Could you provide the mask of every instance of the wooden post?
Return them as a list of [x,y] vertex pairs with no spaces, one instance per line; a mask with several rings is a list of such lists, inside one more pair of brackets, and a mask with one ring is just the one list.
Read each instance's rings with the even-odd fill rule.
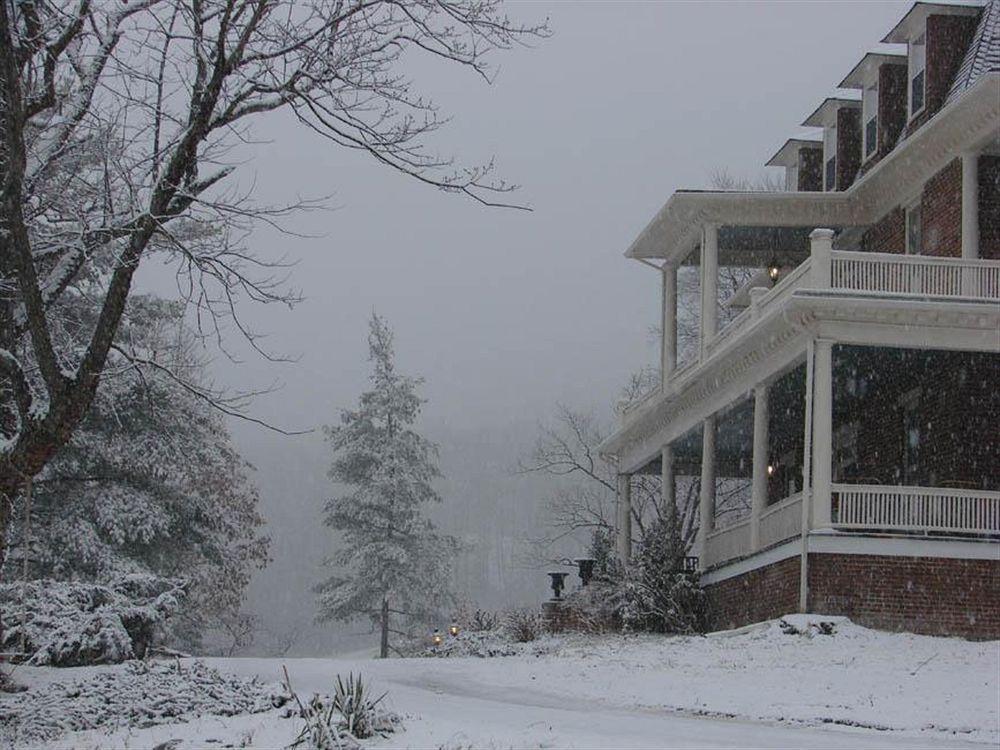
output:
[[753,429],[752,481],[751,500],[751,548],[754,552],[760,548],[760,518],[767,505],[768,495],[768,477],[767,470],[769,455],[769,420],[768,385],[762,384],[755,389],[754,396]]
[[700,499],[700,520],[698,536],[699,540],[699,566],[704,569],[709,535],[714,528],[715,482],[715,469],[716,417],[713,415],[706,418],[703,423],[703,438],[701,472]]
[[701,344],[702,359],[706,358],[708,345],[717,333],[718,276],[718,227],[713,224],[705,224],[703,231],[703,238],[701,252]]

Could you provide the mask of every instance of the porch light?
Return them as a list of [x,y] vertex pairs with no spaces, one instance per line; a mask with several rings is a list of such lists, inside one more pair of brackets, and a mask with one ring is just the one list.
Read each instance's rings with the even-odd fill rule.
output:
[[774,465],[768,463],[766,471],[768,476],[773,476],[775,469]]
[[457,637],[459,633],[459,626],[453,622],[448,629],[449,634],[453,637]]
[[768,276],[772,284],[776,284],[779,279],[781,272],[780,268],[774,260],[768,265],[767,272]]
[[434,646],[437,647],[441,645],[443,641],[443,638],[438,629],[434,629],[431,640]]

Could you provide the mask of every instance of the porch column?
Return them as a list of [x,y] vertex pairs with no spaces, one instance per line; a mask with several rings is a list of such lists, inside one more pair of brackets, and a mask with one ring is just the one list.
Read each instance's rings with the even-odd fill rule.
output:
[[661,501],[663,508],[676,511],[677,507],[676,502],[676,489],[674,471],[674,461],[672,448],[669,444],[662,447],[661,454]]
[[979,259],[979,223],[978,200],[979,196],[978,173],[978,154],[973,152],[962,153],[961,161],[962,167],[961,220],[961,250],[963,259]]
[[832,340],[816,339],[815,346],[813,420],[813,437],[812,441],[813,461],[812,482],[813,528],[823,528],[831,526],[832,441],[832,418],[833,396],[832,367]]
[[701,351],[703,360],[707,354],[707,345],[715,337],[717,330],[718,265],[718,227],[713,224],[706,224],[703,229],[703,235],[701,255]]
[[662,269],[662,339],[661,382],[665,385],[676,367],[677,361],[677,266],[667,262]]
[[754,393],[752,478],[751,501],[751,550],[760,549],[760,517],[767,505],[768,493],[768,479],[767,470],[769,454],[769,411],[768,386],[763,384],[756,388]]
[[832,282],[831,256],[834,233],[833,229],[817,228],[809,234],[810,241],[811,266],[810,271],[813,287],[817,289],[829,289]]
[[701,470],[700,497],[699,552],[699,566],[704,570],[708,537],[714,526],[715,480],[715,449],[716,417],[712,415],[703,421],[703,440]]
[[619,473],[618,477],[617,506],[618,515],[617,522],[617,549],[619,560],[624,563],[628,563],[631,555],[632,539],[631,488],[630,475],[626,473]]

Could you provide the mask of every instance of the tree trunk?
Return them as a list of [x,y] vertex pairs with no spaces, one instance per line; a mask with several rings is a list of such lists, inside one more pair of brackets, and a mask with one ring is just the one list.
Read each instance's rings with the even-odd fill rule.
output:
[[387,597],[383,597],[381,612],[381,631],[380,654],[380,658],[387,658],[389,650],[389,603]]

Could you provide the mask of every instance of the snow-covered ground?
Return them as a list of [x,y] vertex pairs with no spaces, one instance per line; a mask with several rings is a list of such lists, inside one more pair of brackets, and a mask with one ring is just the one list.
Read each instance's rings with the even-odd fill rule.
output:
[[[369,744],[374,747],[448,748],[767,747],[832,748],[995,747],[1000,740],[1000,642],[983,643],[872,631],[841,621],[834,635],[788,635],[775,623],[708,637],[568,636],[552,643],[552,654],[484,659],[210,659],[208,664],[235,674],[279,681],[284,664],[299,695],[329,691],[334,674],[361,671],[389,695],[389,707],[404,716],[404,732]],[[202,717],[181,725],[169,725],[104,734],[96,731],[67,735],[51,747],[96,748],[143,748],[179,738],[178,748],[237,746],[263,748],[285,747],[295,737],[302,723],[274,712],[236,717]],[[27,669],[19,671],[20,680],[37,685],[76,670]]]

